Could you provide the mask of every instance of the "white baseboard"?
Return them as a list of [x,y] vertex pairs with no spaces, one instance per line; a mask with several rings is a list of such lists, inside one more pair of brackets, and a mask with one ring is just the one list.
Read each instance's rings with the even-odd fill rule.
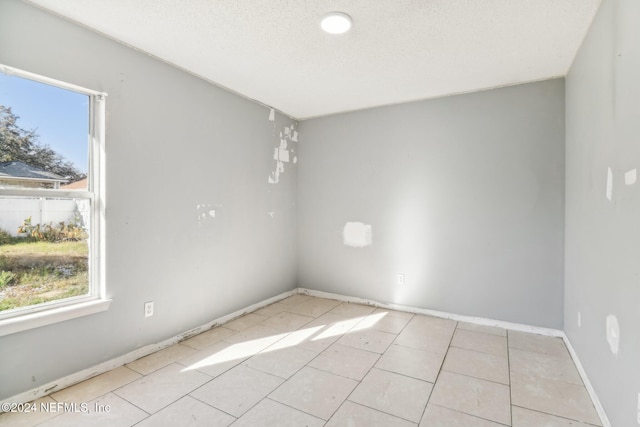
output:
[[593,403],[597,413],[600,418],[603,427],[611,427],[611,424],[601,403],[578,357],[576,352],[566,334],[563,331],[562,337],[581,377],[586,389]]
[[296,288],[229,314],[170,338],[159,343],[148,345],[90,368],[78,372],[41,386],[11,397],[0,403],[26,403],[86,380],[116,368],[163,349],[250,312],[254,311],[295,294],[301,294],[346,302],[355,303],[418,314],[427,315],[488,326],[494,326],[506,329],[562,338],[565,343],[581,377],[604,427],[612,427],[596,393],[583,368],[574,349],[565,333],[559,330],[478,317],[467,316],[409,306],[390,303],[382,303],[372,300],[301,288]]
[[557,337],[564,337],[563,331],[554,329],[527,325],[485,318],[461,315],[445,312],[391,303],[381,303],[376,301],[355,297],[347,296],[302,288],[297,288],[298,293],[318,297],[333,299],[345,302],[355,303],[413,313],[426,315],[487,326],[494,326],[506,329],[543,335]]
[[295,294],[298,291],[294,289],[280,294],[229,314],[165,340],[161,342],[145,346],[123,355],[92,367],[72,374],[19,394],[13,396],[1,402],[0,403],[26,403],[76,384],[101,374],[173,345],[198,334],[234,319],[245,314],[259,309]]

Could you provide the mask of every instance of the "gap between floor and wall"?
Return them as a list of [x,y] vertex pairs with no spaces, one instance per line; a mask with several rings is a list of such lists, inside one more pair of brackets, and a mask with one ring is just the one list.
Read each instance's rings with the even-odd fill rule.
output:
[[611,427],[610,422],[598,397],[572,345],[565,333],[560,330],[478,317],[469,316],[390,303],[382,303],[367,299],[301,288],[296,288],[223,316],[205,324],[189,330],[161,342],[145,346],[121,356],[84,370],[75,373],[11,397],[0,403],[26,403],[79,383],[148,355],[166,348],[213,328],[221,325],[241,316],[272,304],[295,294],[302,294],[317,297],[337,300],[343,302],[360,304],[424,315],[487,326],[492,326],[517,331],[562,338],[578,371],[604,427]]

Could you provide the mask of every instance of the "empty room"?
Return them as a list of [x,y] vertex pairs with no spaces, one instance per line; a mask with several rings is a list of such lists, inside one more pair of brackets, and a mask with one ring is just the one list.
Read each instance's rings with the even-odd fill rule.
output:
[[0,426],[209,426],[632,427],[640,424],[640,181],[640,0],[345,1],[165,0],[0,0]]

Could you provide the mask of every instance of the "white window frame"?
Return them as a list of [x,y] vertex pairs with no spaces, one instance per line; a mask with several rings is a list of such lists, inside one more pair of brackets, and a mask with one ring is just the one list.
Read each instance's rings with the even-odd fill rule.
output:
[[0,336],[6,335],[79,317],[107,310],[111,301],[106,295],[105,270],[105,151],[105,105],[106,93],[88,89],[0,64],[0,73],[25,78],[89,96],[89,127],[88,186],[87,190],[33,189],[0,189],[0,195],[5,196],[59,198],[78,198],[90,200],[91,209],[89,243],[89,291],[87,295],[67,298],[40,304],[17,308],[0,312]]

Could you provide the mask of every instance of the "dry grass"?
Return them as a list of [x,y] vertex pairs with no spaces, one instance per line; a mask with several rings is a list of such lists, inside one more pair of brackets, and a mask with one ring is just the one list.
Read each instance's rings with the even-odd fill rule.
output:
[[0,245],[0,272],[5,272],[5,283],[0,282],[0,311],[86,294],[88,290],[88,246],[86,241],[60,242],[55,243],[47,242],[20,241],[11,243]]

